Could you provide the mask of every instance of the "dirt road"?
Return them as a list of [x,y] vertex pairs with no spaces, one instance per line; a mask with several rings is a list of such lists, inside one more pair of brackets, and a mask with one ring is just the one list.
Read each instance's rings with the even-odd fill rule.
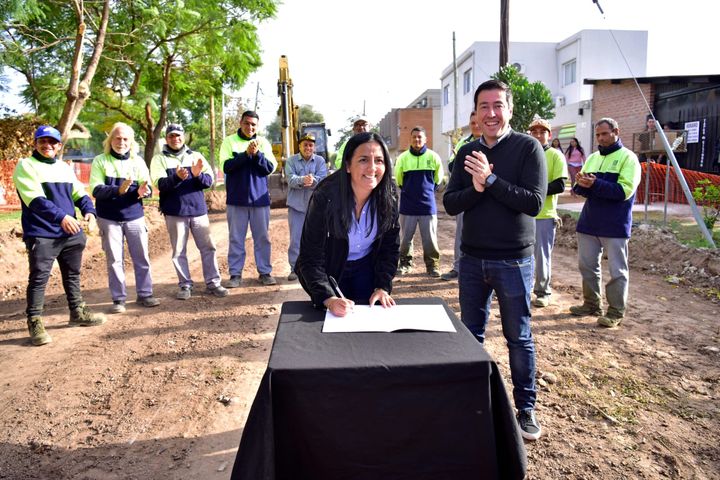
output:
[[[94,328],[68,328],[65,302],[56,274],[48,291],[46,318],[53,344],[33,348],[28,341],[23,311],[26,270],[20,240],[6,233],[2,240],[0,324],[0,478],[25,479],[228,479],[246,416],[265,367],[282,301],[307,298],[297,283],[288,283],[286,211],[273,209],[271,221],[274,272],[280,283],[274,287],[259,286],[251,253],[244,272],[244,285],[222,300],[204,294],[197,251],[190,247],[197,292],[188,302],[175,301],[176,278],[169,259],[167,235],[159,215],[150,213],[153,276],[161,307],[146,309],[130,304],[126,314],[111,316],[107,324]],[[620,330],[597,329],[592,318],[571,318],[566,312],[580,297],[575,251],[568,245],[555,249],[553,270],[554,304],[533,314],[533,329],[537,344],[540,385],[538,415],[546,433],[540,441],[528,445],[530,479],[647,478],[719,478],[720,330],[717,304],[692,292],[693,285],[671,284],[643,263],[632,270],[629,315]],[[97,238],[90,239],[83,280],[86,301],[100,311],[109,306],[104,259]],[[458,312],[457,283],[431,279],[418,271],[397,281],[394,296],[442,296]],[[499,364],[509,386],[506,349],[495,310],[486,346]],[[452,260],[454,219],[441,213],[439,229],[444,272]],[[223,214],[212,214],[212,226],[222,270],[226,278],[227,228]],[[652,259],[653,245],[631,243],[631,250]],[[571,224],[560,235],[559,244],[572,245]]]

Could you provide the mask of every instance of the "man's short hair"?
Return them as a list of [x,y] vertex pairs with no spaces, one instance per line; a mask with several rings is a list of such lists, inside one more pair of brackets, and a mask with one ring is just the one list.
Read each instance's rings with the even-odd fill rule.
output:
[[612,130],[619,129],[619,126],[616,120],[613,119],[608,117],[604,117],[599,120],[595,123],[595,129],[599,126],[604,123],[608,125]]
[[474,105],[477,106],[477,100],[481,92],[487,90],[500,90],[505,92],[506,99],[507,105],[511,108],[513,104],[512,99],[512,92],[509,86],[503,82],[498,80],[491,79],[486,81],[479,85],[474,94]]
[[422,133],[426,133],[426,129],[423,127],[419,125],[414,127],[413,127],[411,131],[411,136],[413,132],[417,131]]
[[255,111],[251,110],[244,111],[241,117],[241,122],[244,118],[248,117],[257,119],[259,122],[259,116]]

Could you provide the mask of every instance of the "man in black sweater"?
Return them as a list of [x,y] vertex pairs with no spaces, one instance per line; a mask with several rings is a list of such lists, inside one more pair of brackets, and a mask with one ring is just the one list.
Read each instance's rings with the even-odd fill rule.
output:
[[483,344],[493,291],[497,297],[500,308],[503,333],[507,340],[515,406],[518,411],[518,422],[523,438],[534,441],[541,436],[541,429],[534,415],[536,396],[535,373],[535,350],[530,325],[530,301],[533,284],[535,225],[534,218],[540,211],[546,196],[547,182],[546,164],[543,150],[538,141],[527,135],[515,132],[509,127],[513,107],[511,89],[501,81],[489,80],[479,86],[474,95],[476,118],[482,131],[480,138],[462,147],[456,157],[456,163],[443,199],[447,214],[464,213],[461,247],[463,254],[460,261],[459,296],[463,322]]

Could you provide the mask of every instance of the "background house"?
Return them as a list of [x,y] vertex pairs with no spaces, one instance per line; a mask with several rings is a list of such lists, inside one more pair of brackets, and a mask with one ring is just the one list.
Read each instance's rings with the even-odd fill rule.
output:
[[387,143],[391,155],[394,159],[401,153],[409,148],[410,138],[410,133],[413,127],[420,125],[426,129],[429,148],[439,153],[445,163],[447,159],[446,153],[449,143],[449,139],[443,136],[440,126],[440,89],[428,89],[411,102],[404,108],[394,108],[384,116],[378,125],[379,131]]
[[[687,130],[687,152],[675,154],[681,167],[705,173],[720,173],[720,75],[638,77],[637,81],[655,116],[662,125],[674,130]],[[592,123],[604,117],[611,117],[619,122],[622,140],[627,147],[632,148],[632,134],[642,132],[645,128],[647,109],[645,102],[639,92],[634,79],[625,77],[598,80],[587,79],[583,82],[594,87],[594,95],[592,113]]]
[[[555,118],[551,119],[555,136],[560,137],[565,147],[570,137],[577,136],[583,145],[590,145],[592,141],[592,111],[593,85],[583,83],[584,78],[612,78],[629,76],[628,65],[634,76],[646,76],[647,60],[647,31],[614,31],[613,33],[627,60],[627,65],[608,30],[583,30],[558,43],[526,42],[509,42],[509,63],[513,64],[532,82],[539,80],[547,86],[555,100]],[[464,134],[469,134],[468,119],[473,107],[473,99],[475,88],[498,70],[499,58],[499,42],[476,42],[457,57],[458,75],[458,127],[462,128]],[[441,132],[449,134],[454,130],[454,96],[453,65],[451,63],[441,74]]]

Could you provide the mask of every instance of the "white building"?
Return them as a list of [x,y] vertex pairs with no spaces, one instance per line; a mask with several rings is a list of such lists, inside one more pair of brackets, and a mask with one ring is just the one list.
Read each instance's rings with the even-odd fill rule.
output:
[[[510,42],[509,51],[509,63],[515,65],[532,82],[539,80],[547,86],[555,99],[555,116],[551,121],[555,136],[565,139],[576,136],[583,145],[592,145],[591,111],[594,86],[582,84],[584,79],[623,78],[633,75],[639,77],[646,76],[648,31],[617,31],[597,30],[583,30],[558,43]],[[457,58],[458,93],[457,98],[457,125],[467,135],[469,116],[473,109],[473,96],[478,85],[487,80],[498,70],[499,58],[499,42],[475,42]],[[453,64],[441,73],[441,131],[446,135],[450,135],[455,127]],[[612,35],[620,46],[621,54]]]

